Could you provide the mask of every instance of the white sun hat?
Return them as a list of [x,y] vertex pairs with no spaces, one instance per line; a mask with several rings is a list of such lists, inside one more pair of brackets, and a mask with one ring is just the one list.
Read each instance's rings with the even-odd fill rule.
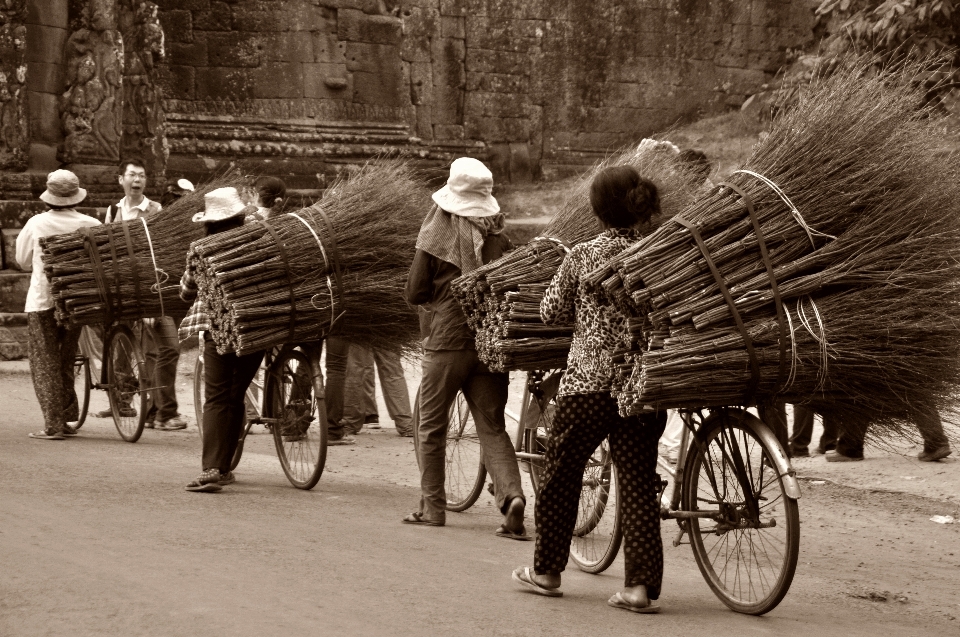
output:
[[[198,222],[202,223],[220,221],[239,215],[246,214],[248,206],[242,200],[236,188],[232,187],[223,187],[210,191],[204,195],[204,211],[196,213],[192,218],[193,222]],[[253,211],[256,207],[250,207]]]
[[499,204],[492,195],[493,179],[491,171],[479,160],[467,157],[457,158],[452,164],[448,180],[445,186],[431,195],[433,201],[442,209],[452,214],[467,217],[485,217],[495,215],[500,211]]
[[78,177],[73,172],[63,169],[58,169],[48,174],[46,189],[39,197],[44,202],[54,206],[72,206],[81,202],[87,197],[87,191],[80,187]]

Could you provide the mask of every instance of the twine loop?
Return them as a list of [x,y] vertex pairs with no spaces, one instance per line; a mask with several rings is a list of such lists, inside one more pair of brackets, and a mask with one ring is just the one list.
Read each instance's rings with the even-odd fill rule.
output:
[[[326,276],[326,280],[331,304],[330,309],[331,313],[330,326],[332,327],[338,318],[335,311],[335,296],[332,281],[329,274],[330,270],[330,262],[328,258],[327,253],[319,236],[310,224],[304,219],[296,213],[288,213],[300,221],[305,226],[316,241],[324,261]],[[313,307],[320,310],[313,299],[320,295],[316,294],[311,297],[310,302]]]
[[160,278],[162,272],[168,281],[169,277],[162,269],[158,268],[151,236],[145,217],[138,217],[142,223],[144,228],[151,256],[154,271],[156,280],[156,284],[151,286],[150,290],[156,292],[160,301],[161,311],[161,316],[166,316],[162,292],[163,289]]
[[837,237],[819,231],[810,227],[805,220],[797,208],[778,185],[768,178],[756,172],[746,169],[738,169],[731,174],[742,173],[753,177],[765,184],[778,195],[788,208],[791,214],[807,235],[813,248],[816,249],[816,245],[814,241],[814,235],[824,238],[833,239]]

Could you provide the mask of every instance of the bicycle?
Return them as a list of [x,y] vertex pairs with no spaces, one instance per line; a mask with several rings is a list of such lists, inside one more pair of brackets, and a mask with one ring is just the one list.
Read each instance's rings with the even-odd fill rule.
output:
[[[785,453],[771,430],[758,418],[739,407],[718,407],[710,409],[681,410],[684,426],[676,469],[660,456],[657,464],[674,478],[669,503],[661,507],[661,518],[677,520],[680,531],[673,544],[678,547],[684,535],[688,536],[698,567],[714,594],[735,612],[760,615],[774,609],[785,596],[794,576],[799,552],[799,486]],[[615,468],[606,441],[597,448],[585,468],[578,515],[571,547],[571,557],[582,570],[597,574],[613,563],[622,541],[621,520]],[[543,456],[553,417],[559,373],[531,372],[525,390],[517,457],[528,464],[535,491],[539,492]],[[485,473],[481,464],[460,460],[469,454],[457,453],[474,442],[467,419],[453,420],[448,435],[448,481],[454,479],[454,494],[464,494],[462,500],[453,500],[451,510],[464,510],[476,501]],[[662,504],[667,482],[661,480],[658,494]],[[458,476],[472,488],[456,490]],[[474,483],[469,479],[475,466],[479,466]],[[452,415],[463,416],[462,409]]]
[[[245,413],[245,422],[229,469],[234,470],[240,462],[246,438],[255,424],[266,425],[271,431],[279,460],[284,473],[293,486],[306,490],[312,489],[319,481],[325,465],[327,446],[326,410],[324,398],[324,382],[320,367],[321,342],[305,344],[287,344],[267,352],[261,369],[265,369],[263,382],[259,385],[256,380],[250,384],[260,389],[259,400],[249,386],[246,391],[245,404],[255,416],[251,418]],[[202,439],[203,433],[204,376],[203,369],[203,334],[194,373],[194,392],[196,416]]]

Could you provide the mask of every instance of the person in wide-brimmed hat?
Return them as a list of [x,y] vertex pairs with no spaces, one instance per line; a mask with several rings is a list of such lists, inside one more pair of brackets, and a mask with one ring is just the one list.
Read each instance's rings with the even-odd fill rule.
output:
[[34,438],[50,440],[62,440],[65,435],[77,435],[72,425],[79,417],[78,402],[74,387],[74,363],[81,329],[58,325],[54,315],[54,303],[47,279],[44,275],[39,240],[44,237],[72,232],[80,228],[99,225],[97,219],[79,212],[74,208],[86,198],[87,191],[80,187],[78,176],[67,170],[57,170],[48,174],[46,189],[39,197],[51,209],[30,218],[16,238],[16,258],[22,269],[32,271],[25,309],[28,320],[28,344],[31,373],[36,393],[45,421],[44,430],[29,434]]
[[[193,306],[181,325],[180,334],[181,341],[200,331],[205,332],[199,347],[203,348],[205,395],[203,410],[202,470],[200,475],[186,486],[188,491],[215,492],[235,481],[230,465],[238,444],[243,425],[245,391],[256,374],[264,355],[263,351],[240,356],[231,351],[221,354],[209,334],[210,324],[198,295],[195,271],[189,260],[180,285],[180,296],[185,302],[193,301]],[[207,192],[204,197],[204,210],[195,214],[192,221],[204,224],[207,236],[241,227],[247,215],[256,211],[256,207],[245,205],[236,188],[224,187]]]
[[434,207],[428,214],[417,239],[416,252],[405,290],[407,301],[420,306],[424,353],[422,363],[423,374],[419,394],[419,422],[415,433],[421,470],[421,499],[419,509],[402,519],[404,523],[443,527],[445,520],[444,462],[449,410],[459,390],[463,391],[470,405],[483,451],[485,467],[493,479],[496,502],[505,518],[496,535],[516,539],[530,539],[524,528],[525,501],[513,446],[505,428],[504,410],[508,391],[508,374],[491,372],[477,357],[472,333],[450,287],[453,279],[501,256],[510,243],[501,235],[504,220],[492,191],[493,175],[481,161],[470,158],[459,158],[452,163],[447,184],[433,195]]

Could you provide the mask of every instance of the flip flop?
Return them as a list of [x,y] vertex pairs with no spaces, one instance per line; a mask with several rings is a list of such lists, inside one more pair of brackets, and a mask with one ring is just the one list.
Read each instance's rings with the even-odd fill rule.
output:
[[521,527],[519,531],[512,531],[507,529],[505,525],[501,525],[499,529],[495,533],[496,536],[522,541],[530,541],[534,538],[527,534],[524,527]]
[[631,604],[623,599],[620,592],[616,592],[608,601],[608,605],[617,608],[640,614],[655,614],[660,613],[661,607],[651,602],[646,605],[642,606]]
[[428,520],[424,518],[422,512],[413,512],[402,519],[402,522],[406,524],[410,524],[426,526],[441,527],[445,525],[445,523],[441,521]]
[[221,491],[223,489],[217,482],[201,484],[196,482],[192,482],[185,487],[186,491],[197,492],[204,492],[213,493]]
[[519,567],[512,572],[512,579],[531,591],[537,594],[549,597],[562,597],[563,593],[558,589],[552,589],[544,587],[537,583],[534,579],[530,567]]

